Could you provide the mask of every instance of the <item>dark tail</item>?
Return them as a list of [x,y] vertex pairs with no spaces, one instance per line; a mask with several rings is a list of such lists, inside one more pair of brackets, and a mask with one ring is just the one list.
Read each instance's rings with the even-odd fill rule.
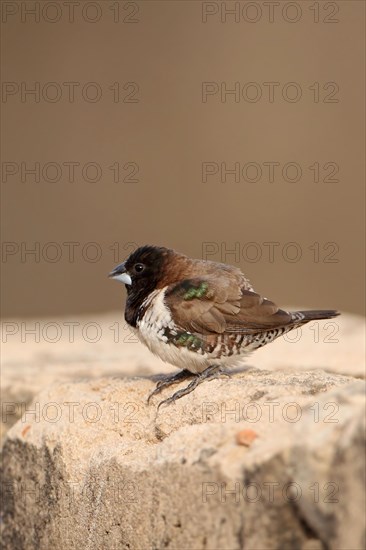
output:
[[335,310],[309,310],[307,311],[302,311],[296,312],[292,315],[296,316],[299,314],[304,317],[299,319],[300,321],[305,323],[312,320],[316,320],[329,319],[336,317],[341,313]]

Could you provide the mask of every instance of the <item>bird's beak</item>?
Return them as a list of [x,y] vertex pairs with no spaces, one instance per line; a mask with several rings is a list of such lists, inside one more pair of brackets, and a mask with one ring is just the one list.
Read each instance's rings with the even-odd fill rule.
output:
[[131,285],[132,281],[130,275],[126,272],[125,263],[122,263],[115,267],[114,270],[109,273],[108,277],[118,280],[127,285]]

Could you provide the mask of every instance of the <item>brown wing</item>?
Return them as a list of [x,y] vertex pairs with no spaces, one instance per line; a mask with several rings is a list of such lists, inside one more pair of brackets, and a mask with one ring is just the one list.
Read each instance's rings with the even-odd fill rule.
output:
[[177,284],[171,285],[167,290],[165,300],[172,313],[175,323],[184,330],[205,335],[220,333],[243,333],[250,334],[287,325],[292,321],[291,315],[280,309],[272,302],[251,291],[242,289],[229,278],[215,278],[211,276],[187,279]]

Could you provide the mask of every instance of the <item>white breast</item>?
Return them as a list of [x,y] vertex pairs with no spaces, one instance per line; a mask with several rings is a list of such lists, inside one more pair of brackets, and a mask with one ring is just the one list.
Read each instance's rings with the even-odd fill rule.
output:
[[179,347],[173,344],[169,344],[167,336],[164,335],[165,330],[169,329],[171,335],[177,335],[170,311],[164,302],[166,287],[150,294],[141,307],[146,308],[143,318],[137,322],[137,335],[142,343],[143,343],[149,348],[151,352],[159,356],[162,360],[175,366],[189,370],[194,373],[201,372],[212,363],[209,359],[207,354],[200,354],[189,350],[183,347]]
[[155,291],[151,293],[141,306],[145,311],[143,318],[137,322],[138,332],[139,339],[154,353],[158,353],[155,351],[156,345],[167,342],[167,338],[164,334],[165,329],[174,330],[174,324],[169,310],[165,304],[164,300],[166,287]]

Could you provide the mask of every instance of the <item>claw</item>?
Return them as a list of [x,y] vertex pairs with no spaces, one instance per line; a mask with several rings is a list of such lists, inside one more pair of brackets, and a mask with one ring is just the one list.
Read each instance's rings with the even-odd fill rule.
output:
[[158,394],[165,388],[178,383],[183,380],[187,378],[192,376],[191,372],[185,369],[173,375],[169,376],[164,379],[159,381],[154,390],[150,394],[147,399],[147,404],[149,404],[152,397]]
[[151,398],[155,395],[159,393],[159,388],[157,385],[156,387],[149,395],[147,399],[147,403],[149,406]]
[[173,399],[173,397],[171,397],[161,401],[157,406],[157,411],[159,411],[161,406],[164,405],[168,405],[176,400]]
[[[218,378],[222,375],[230,376],[232,375],[226,372],[227,371],[222,371],[222,367],[219,365],[215,365],[208,368],[200,374],[196,375],[196,377],[191,381],[187,387],[181,389],[176,392],[170,397],[160,402],[157,407],[157,412],[162,405],[168,405],[174,402],[184,396],[190,393],[200,384],[206,380],[212,380]],[[159,393],[161,390],[158,388],[156,388],[149,398],[155,393]]]

